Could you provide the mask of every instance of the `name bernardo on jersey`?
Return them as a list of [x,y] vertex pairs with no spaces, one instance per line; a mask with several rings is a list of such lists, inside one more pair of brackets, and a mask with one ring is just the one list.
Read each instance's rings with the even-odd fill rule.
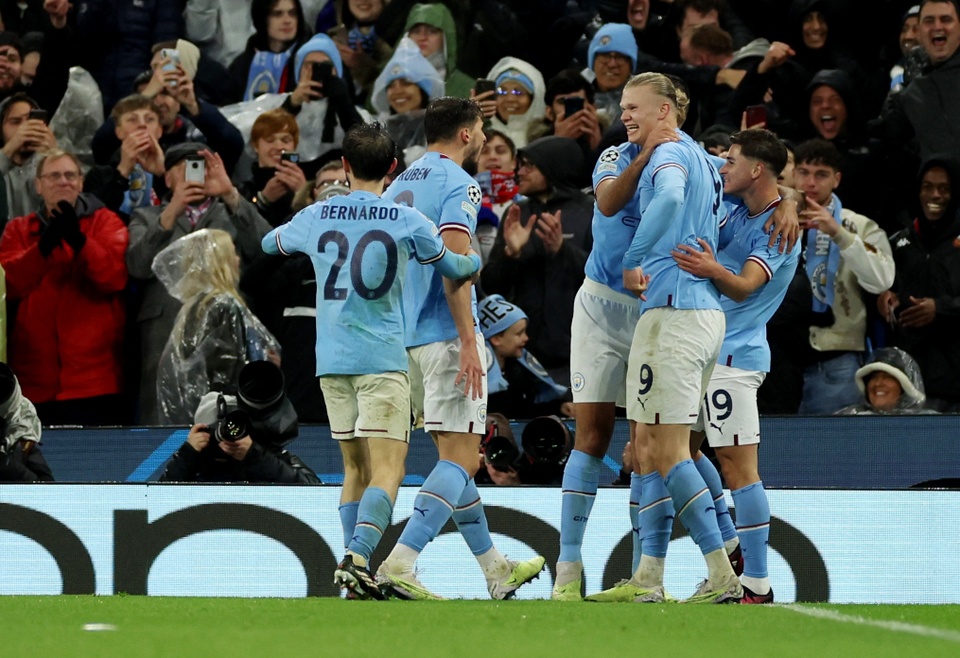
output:
[[319,207],[319,219],[344,220],[384,220],[397,221],[400,217],[400,207],[387,207],[372,205],[351,206],[324,204]]

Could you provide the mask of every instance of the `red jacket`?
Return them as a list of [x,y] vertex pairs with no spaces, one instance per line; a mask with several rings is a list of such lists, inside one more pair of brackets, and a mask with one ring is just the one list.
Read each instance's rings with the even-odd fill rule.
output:
[[117,216],[90,197],[80,197],[77,207],[81,229],[87,240],[77,255],[65,240],[45,258],[38,247],[43,224],[37,213],[13,219],[7,224],[0,239],[0,264],[5,269],[8,299],[19,304],[13,324],[9,348],[9,361],[19,380],[24,395],[34,403],[84,398],[119,393],[122,389],[122,348],[125,320],[124,290],[127,282],[125,255],[129,239],[127,228]]

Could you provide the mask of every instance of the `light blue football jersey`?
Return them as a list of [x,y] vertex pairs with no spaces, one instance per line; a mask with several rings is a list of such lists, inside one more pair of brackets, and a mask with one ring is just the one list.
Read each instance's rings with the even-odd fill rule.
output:
[[310,257],[317,274],[317,375],[355,375],[408,370],[405,340],[402,300],[405,273],[410,258],[426,267],[433,263],[454,279],[468,276],[480,268],[479,257],[453,254],[446,250],[434,224],[416,210],[396,204],[369,192],[357,191],[347,196],[339,196],[307,207],[287,223],[269,232],[260,242],[264,251],[270,254],[305,253]]
[[[624,254],[632,239],[640,220],[638,196],[634,195],[620,211],[611,217],[603,216],[595,202],[592,224],[593,246],[585,266],[586,277],[623,294],[633,295],[623,287],[623,260]],[[640,146],[627,142],[618,146],[608,148],[599,157],[593,172],[593,187],[595,191],[601,181],[619,176],[640,152]]]
[[721,309],[718,291],[711,281],[682,271],[670,255],[679,244],[686,244],[700,250],[697,238],[704,239],[716,253],[720,222],[724,216],[722,179],[703,148],[685,133],[678,131],[681,141],[659,145],[653,153],[640,178],[639,193],[640,223],[623,260],[623,267],[630,268],[641,267],[651,279],[641,311],[664,306],[680,309]]
[[[448,230],[462,231],[471,238],[474,233],[482,196],[478,183],[453,161],[437,152],[428,152],[399,175],[384,193],[385,198],[417,209],[437,226],[441,232]],[[433,269],[412,262],[407,269],[403,298],[407,347],[413,347],[456,338],[458,334],[445,297],[441,274]],[[477,326],[476,294],[473,290],[472,313]]]
[[745,300],[739,303],[723,295],[721,302],[726,318],[726,331],[718,360],[720,364],[744,370],[768,372],[770,368],[770,352],[766,337],[766,324],[778,309],[794,276],[799,258],[799,243],[791,251],[780,254],[777,247],[768,247],[769,236],[762,228],[779,203],[779,198],[757,215],[750,216],[747,207],[741,203],[729,208],[728,219],[722,232],[730,239],[717,255],[718,262],[732,272],[739,274],[748,260],[754,262],[764,269],[768,280]]

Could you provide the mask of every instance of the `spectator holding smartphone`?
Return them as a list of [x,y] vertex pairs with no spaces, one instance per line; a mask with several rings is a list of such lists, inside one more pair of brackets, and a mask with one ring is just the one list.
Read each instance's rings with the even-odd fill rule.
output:
[[584,188],[589,184],[596,158],[594,155],[601,141],[603,133],[610,127],[610,119],[606,113],[599,113],[594,103],[595,93],[593,87],[582,75],[578,69],[572,68],[562,71],[548,81],[546,85],[544,114],[542,119],[531,122],[527,132],[527,138],[531,142],[542,137],[553,135],[576,140],[584,155],[584,170],[581,177]]
[[279,108],[262,113],[253,124],[250,143],[258,159],[252,167],[251,177],[239,186],[240,193],[254,204],[262,216],[274,227],[283,223],[293,212],[291,204],[297,191],[306,184],[306,177],[298,165],[299,155],[296,151],[300,133],[295,117],[283,109]]
[[530,125],[544,115],[544,97],[545,87],[542,76],[538,70],[529,63],[515,57],[503,57],[488,73],[487,78],[495,80],[497,108],[495,114],[490,120],[490,127],[506,134],[512,139],[518,148],[522,148],[528,144],[527,132]]
[[333,148],[339,147],[347,130],[364,119],[355,106],[343,78],[344,68],[336,43],[327,35],[317,34],[300,48],[295,55],[294,72],[297,87],[283,100],[282,107],[297,118],[301,136],[300,156],[302,165],[314,161]]
[[[165,182],[171,193],[161,205],[135,209],[130,221],[130,244],[126,256],[130,275],[139,280],[142,297],[138,317],[141,349],[140,424],[157,424],[159,420],[157,401],[157,369],[160,355],[171,334],[180,303],[168,293],[152,272],[151,265],[156,255],[173,241],[203,228],[224,229],[234,241],[242,269],[260,254],[260,238],[271,228],[251,203],[243,198],[231,181],[220,157],[202,143],[179,143],[165,152]],[[204,182],[187,181],[187,158],[198,156],[203,157],[205,173]]]
[[21,92],[10,97],[0,112],[0,125],[2,129],[2,147],[0,151],[0,173],[4,178],[2,218],[4,224],[11,218],[31,214],[40,204],[40,198],[34,184],[36,166],[41,153],[57,148],[56,139],[44,120],[36,112],[40,108],[32,98]]

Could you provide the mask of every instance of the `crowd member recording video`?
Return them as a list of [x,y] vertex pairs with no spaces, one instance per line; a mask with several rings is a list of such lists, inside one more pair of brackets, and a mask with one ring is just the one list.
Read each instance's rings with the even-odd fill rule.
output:
[[298,437],[298,420],[296,412],[285,394],[283,374],[279,367],[269,361],[254,361],[245,365],[241,371],[236,393],[212,391],[203,397],[196,411],[193,425],[186,441],[173,456],[159,480],[174,482],[230,482],[320,484],[319,478],[301,459],[283,448]]
[[32,403],[23,396],[17,379],[10,367],[5,363],[0,362],[0,442],[0,482],[17,482],[54,481],[53,474],[39,448],[41,433],[41,423]]
[[504,486],[527,484],[540,485],[559,485],[562,480],[564,467],[573,445],[574,434],[558,416],[543,416],[532,420],[525,426],[521,436],[521,444],[517,444],[510,424],[504,416],[494,413],[489,416],[487,434],[481,443],[481,453],[485,469],[481,469],[476,476],[478,484],[493,484]]

